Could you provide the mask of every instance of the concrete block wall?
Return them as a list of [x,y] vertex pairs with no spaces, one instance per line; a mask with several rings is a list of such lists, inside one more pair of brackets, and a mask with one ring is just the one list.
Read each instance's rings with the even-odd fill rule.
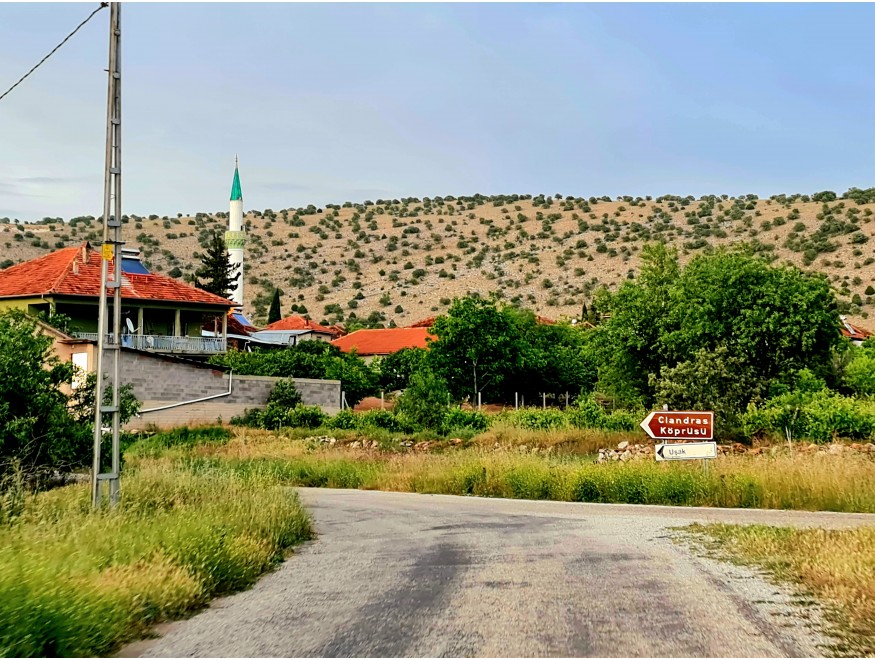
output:
[[[184,425],[213,423],[220,420],[226,422],[248,409],[264,407],[278,378],[257,376],[237,376],[204,366],[191,364],[133,351],[122,351],[122,381],[131,383],[135,395],[142,403],[142,409],[156,408],[228,392],[231,381],[231,395],[146,413],[132,419],[126,427],[133,429],[154,426],[161,428]],[[341,382],[336,380],[293,379],[304,404],[320,406],[327,413],[332,414],[340,410]]]

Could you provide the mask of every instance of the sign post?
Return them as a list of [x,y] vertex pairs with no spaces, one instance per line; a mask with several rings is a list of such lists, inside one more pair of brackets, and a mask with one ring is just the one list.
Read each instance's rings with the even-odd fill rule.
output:
[[[703,466],[707,471],[707,460],[716,458],[717,454],[716,442],[713,441],[714,413],[710,411],[652,411],[639,425],[653,440],[669,441],[656,444],[655,457],[656,461],[703,460]],[[677,442],[690,440],[694,442]]]

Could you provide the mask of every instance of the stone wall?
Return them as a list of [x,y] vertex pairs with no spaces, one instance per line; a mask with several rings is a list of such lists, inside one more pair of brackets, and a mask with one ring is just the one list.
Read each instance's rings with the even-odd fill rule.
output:
[[[212,423],[220,420],[225,422],[249,409],[263,407],[278,378],[255,376],[239,376],[190,361],[160,356],[137,351],[122,350],[122,381],[132,385],[134,394],[142,403],[142,409],[161,408],[173,404],[228,393],[230,380],[231,394],[195,403],[189,403],[142,414],[132,419],[126,427],[132,429],[153,426],[164,428],[173,426]],[[293,379],[304,404],[320,406],[325,412],[332,414],[339,410],[341,385],[338,380]]]

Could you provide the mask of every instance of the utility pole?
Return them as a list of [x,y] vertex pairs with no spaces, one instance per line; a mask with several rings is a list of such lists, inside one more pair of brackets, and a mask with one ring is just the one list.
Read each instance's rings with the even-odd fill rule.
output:
[[[119,496],[120,449],[119,439],[120,423],[121,275],[121,155],[121,73],[120,50],[121,35],[119,2],[111,2],[110,10],[108,88],[106,134],[106,153],[103,210],[103,240],[101,252],[101,282],[98,318],[98,338],[96,368],[97,378],[95,395],[94,446],[92,481],[92,501],[95,508],[101,506],[104,500],[102,484],[108,482],[110,507],[118,504]],[[103,437],[103,420],[105,415],[111,417],[111,468],[109,473],[101,473],[101,448]],[[104,371],[108,354],[113,356],[110,383],[113,397],[109,406],[103,405],[105,390]],[[108,291],[112,291],[112,332],[108,335]],[[109,272],[110,261],[113,267],[112,278]]]

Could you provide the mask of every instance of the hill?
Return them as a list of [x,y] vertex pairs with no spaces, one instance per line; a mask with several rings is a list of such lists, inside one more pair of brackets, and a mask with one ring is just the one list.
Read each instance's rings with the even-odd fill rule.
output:
[[[588,198],[536,195],[411,198],[249,212],[244,216],[249,233],[245,279],[247,308],[257,321],[264,321],[274,285],[283,290],[283,315],[300,310],[318,321],[336,322],[354,319],[403,325],[446,310],[452,298],[469,292],[496,293],[550,318],[577,317],[598,286],[614,286],[637,272],[639,250],[646,241],[659,239],[678,246],[682,262],[716,246],[743,242],[775,263],[788,262],[827,274],[835,289],[843,312],[859,322],[875,310],[875,242],[875,190],[852,189],[840,196],[828,191],[810,195],[777,195],[765,200],[750,196]],[[204,242],[212,230],[225,231],[226,212],[171,216],[126,217],[125,236],[128,246],[140,246],[148,264],[156,271],[190,280]],[[84,240],[100,242],[100,224],[92,217],[47,218],[37,223],[1,225],[2,267]]]

